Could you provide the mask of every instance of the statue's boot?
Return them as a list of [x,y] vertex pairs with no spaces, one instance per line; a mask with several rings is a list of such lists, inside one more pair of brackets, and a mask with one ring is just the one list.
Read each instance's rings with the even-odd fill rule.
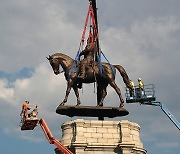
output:
[[79,72],[78,78],[83,79],[85,78],[85,65],[83,64],[81,65],[80,66],[80,74]]
[[77,86],[80,90],[82,87],[82,82],[79,82],[77,85]]

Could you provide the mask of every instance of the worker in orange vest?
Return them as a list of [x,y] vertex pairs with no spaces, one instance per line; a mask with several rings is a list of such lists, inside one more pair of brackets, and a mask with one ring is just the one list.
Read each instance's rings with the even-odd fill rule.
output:
[[28,116],[28,110],[30,110],[29,106],[28,108],[29,101],[25,101],[22,106],[22,110],[20,114],[21,117],[23,113],[23,119],[27,120]]

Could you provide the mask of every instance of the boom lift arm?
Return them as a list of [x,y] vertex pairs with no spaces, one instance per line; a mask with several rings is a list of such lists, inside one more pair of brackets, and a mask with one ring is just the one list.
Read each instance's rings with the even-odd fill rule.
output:
[[66,154],[74,154],[72,152],[63,145],[56,139],[54,138],[51,132],[46,123],[44,119],[40,119],[39,122],[40,125],[47,139],[50,144],[53,144],[59,149]]
[[[24,114],[23,115],[21,118],[21,124],[22,122],[21,129],[23,131],[28,130],[32,130],[39,124],[41,127],[47,139],[50,144],[53,144],[60,150],[64,153],[67,154],[74,154],[71,151],[62,144],[56,139],[53,136],[44,119],[40,119],[40,121],[37,116],[38,112],[37,107],[37,105],[32,105],[36,107],[34,108],[30,108],[33,109],[31,112],[26,111],[20,112]],[[27,117],[24,116],[27,115]]]
[[162,111],[163,111],[174,124],[180,131],[180,123],[178,121],[167,108],[165,104],[160,103],[162,102],[155,101],[151,101],[153,102],[146,102],[148,103],[145,102],[140,104],[148,105],[159,106],[160,106]]
[[150,84],[148,85],[144,85],[143,94],[139,87],[135,86],[134,89],[133,94],[127,87],[126,90],[126,103],[138,103],[138,102],[143,105],[147,105],[160,106],[162,111],[163,111],[174,124],[180,131],[180,123],[178,121],[171,113],[167,108],[166,105],[161,103],[162,102],[156,101],[155,92],[155,88],[154,84]]

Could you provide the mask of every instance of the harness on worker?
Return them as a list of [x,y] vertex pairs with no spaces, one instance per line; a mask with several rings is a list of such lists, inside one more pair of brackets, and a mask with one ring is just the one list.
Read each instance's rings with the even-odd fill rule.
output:
[[[75,66],[76,70],[76,75],[78,75],[79,71],[78,65],[80,60],[80,54],[83,50],[85,38],[87,36],[88,38],[92,38],[92,48],[96,48],[98,50],[95,53],[94,57],[94,61],[97,61],[99,68],[101,76],[103,72],[102,63],[102,55],[104,58],[111,67],[112,71],[115,77],[115,71],[112,66],[108,59],[107,59],[105,55],[100,48],[97,47],[98,35],[98,30],[97,26],[93,9],[93,8],[91,1],[89,7],[85,22],[84,27],[82,34],[79,47],[75,57],[75,59],[70,69],[69,74],[69,78]],[[86,34],[87,28],[89,25],[89,32],[90,33]]]

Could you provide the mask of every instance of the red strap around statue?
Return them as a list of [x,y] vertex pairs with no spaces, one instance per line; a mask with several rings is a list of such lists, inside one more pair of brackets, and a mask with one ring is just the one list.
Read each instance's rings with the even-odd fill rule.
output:
[[[94,44],[94,43],[96,40],[98,36],[97,27],[94,15],[92,4],[90,3],[87,15],[85,22],[84,29],[82,35],[82,37],[80,43],[79,50],[77,51],[80,51],[82,45],[83,45],[85,39],[87,24],[88,26],[88,22],[90,19],[90,23],[93,25],[90,25],[90,28],[88,37],[93,37],[93,46]],[[93,33],[92,31],[93,29]]]

